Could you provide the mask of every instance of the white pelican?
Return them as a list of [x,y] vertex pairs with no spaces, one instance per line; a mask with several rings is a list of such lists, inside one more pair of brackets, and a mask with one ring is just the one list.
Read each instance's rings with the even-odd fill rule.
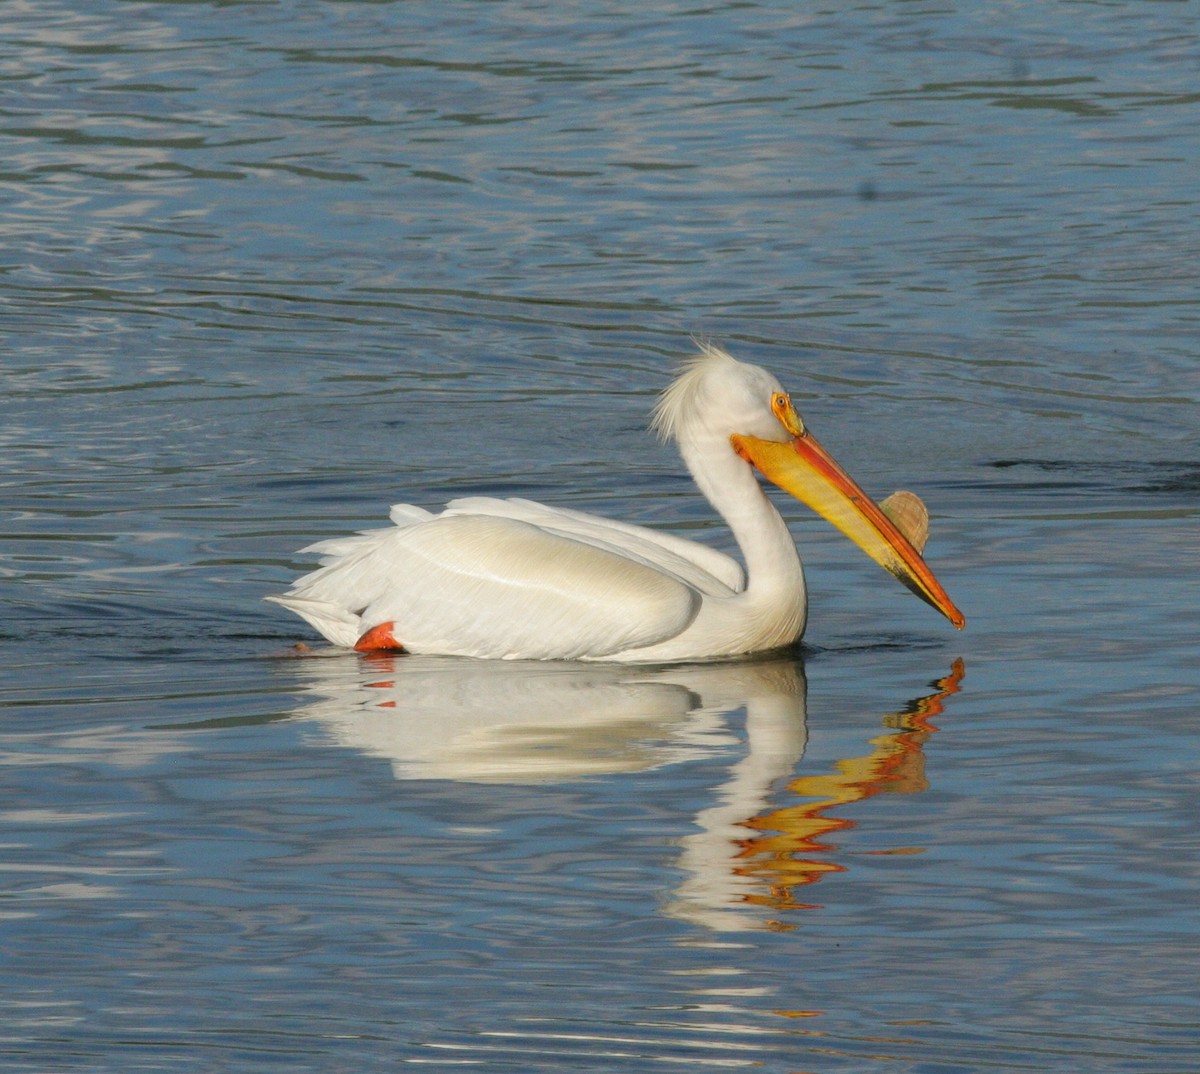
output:
[[665,439],[674,439],[698,488],[730,526],[746,565],[710,547],[650,529],[524,500],[475,497],[453,500],[438,514],[407,504],[391,508],[391,527],[318,543],[302,551],[322,554],[322,567],[299,579],[287,594],[268,598],[299,614],[333,644],[365,651],[389,649],[420,653],[507,659],[571,659],[631,662],[668,662],[732,656],[784,647],[798,641],[806,626],[807,598],[801,561],[783,518],[765,495],[753,469],[821,514],[899,580],[961,628],[965,621],[914,547],[925,539],[903,520],[911,542],[814,439],[775,377],[706,344],[660,396],[652,426]]

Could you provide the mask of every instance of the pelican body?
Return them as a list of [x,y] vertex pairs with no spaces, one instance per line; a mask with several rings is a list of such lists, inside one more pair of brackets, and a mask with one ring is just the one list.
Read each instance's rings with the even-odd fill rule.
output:
[[652,427],[665,439],[674,440],[697,486],[732,530],[745,564],[705,545],[646,528],[525,500],[472,497],[451,501],[439,514],[406,504],[391,508],[392,526],[315,544],[302,551],[322,555],[320,568],[299,579],[287,594],[268,598],[298,614],[337,647],[488,658],[671,662],[736,656],[789,646],[801,638],[807,621],[807,596],[801,560],[783,518],[767,498],[755,470],[827,518],[881,565],[961,629],[965,622],[915,548],[924,537],[871,500],[811,435],[775,376],[706,344],[660,396]]

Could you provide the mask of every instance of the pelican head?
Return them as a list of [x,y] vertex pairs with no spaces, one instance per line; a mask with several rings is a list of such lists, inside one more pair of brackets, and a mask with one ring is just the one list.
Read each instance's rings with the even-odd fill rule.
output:
[[910,536],[923,544],[923,539],[901,531],[890,513],[872,500],[815,438],[777,379],[764,369],[739,362],[721,349],[705,344],[661,397],[654,415],[654,429],[664,438],[676,439],[685,458],[699,449],[711,452],[717,439],[767,479],[824,517],[899,581],[961,629],[966,620],[929,569]]
[[725,443],[733,435],[753,436],[768,441],[787,441],[792,435],[771,407],[771,399],[787,396],[778,379],[767,370],[738,361],[722,349],[702,343],[699,353],[687,361],[660,398],[654,412],[652,427],[663,440],[675,440],[685,453],[692,444],[714,437]]

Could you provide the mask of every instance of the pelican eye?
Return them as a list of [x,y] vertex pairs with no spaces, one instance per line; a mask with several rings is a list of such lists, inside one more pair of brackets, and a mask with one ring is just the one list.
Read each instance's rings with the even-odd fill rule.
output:
[[798,437],[806,436],[806,429],[803,421],[792,405],[789,397],[786,393],[779,392],[772,394],[771,405],[773,413],[789,433]]

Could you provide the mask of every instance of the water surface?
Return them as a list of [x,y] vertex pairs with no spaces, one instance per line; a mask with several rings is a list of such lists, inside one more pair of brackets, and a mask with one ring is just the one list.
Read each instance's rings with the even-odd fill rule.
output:
[[[3,899],[0,1064],[10,1070],[343,1070],[405,1065],[496,1070],[1110,1071],[1177,1074],[1200,1068],[1196,843],[1200,502],[1195,76],[1200,42],[1186,6],[1164,4],[867,4],[842,12],[775,5],[11,3],[0,23],[0,268],[3,677],[0,695]],[[591,509],[730,547],[672,453],[645,433],[648,411],[695,333],[777,372],[818,435],[873,494],[915,487],[934,509],[928,558],[969,621],[958,635],[821,522],[782,502],[807,563],[813,610],[803,650],[730,664],[637,669],[294,654],[311,633],[260,597],[288,586],[311,540],[383,522],[388,505],[488,491]]]

